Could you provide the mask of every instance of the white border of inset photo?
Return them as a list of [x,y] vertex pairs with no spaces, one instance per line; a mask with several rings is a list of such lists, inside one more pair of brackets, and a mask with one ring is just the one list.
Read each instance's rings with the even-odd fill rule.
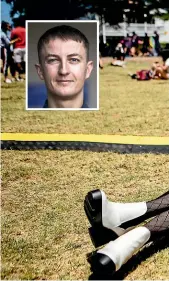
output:
[[[26,110],[88,110],[99,110],[99,20],[55,20],[57,21],[49,20],[26,20]],[[37,44],[39,39],[45,31],[55,26],[63,24],[72,26],[76,28],[82,32],[87,38],[89,42],[89,60],[93,61],[94,65],[90,78],[85,81],[86,89],[86,93],[88,108],[44,108],[43,105],[47,97],[43,100],[43,104],[39,106],[35,107],[31,105],[30,98],[33,100],[33,91],[31,92],[30,88],[35,90],[34,85],[40,85],[39,89],[43,88],[43,92],[44,90],[47,92],[44,81],[40,81],[37,73],[35,68],[35,64],[38,63],[38,59]],[[91,28],[88,24],[92,24],[97,26]],[[30,28],[32,24],[34,24],[34,28]],[[41,99],[40,92],[39,93],[38,98]],[[96,29],[97,34],[93,34]],[[38,93],[37,86],[36,93]],[[84,27],[85,23],[87,27]]]

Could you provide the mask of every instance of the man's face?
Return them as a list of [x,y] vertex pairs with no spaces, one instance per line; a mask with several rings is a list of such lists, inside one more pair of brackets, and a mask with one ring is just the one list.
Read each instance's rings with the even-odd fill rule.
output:
[[82,94],[85,80],[89,77],[93,67],[93,63],[91,61],[87,62],[87,55],[83,43],[78,42],[71,40],[64,41],[60,39],[56,38],[57,39],[50,40],[49,43],[44,45],[40,54],[41,60],[39,65],[35,65],[40,79],[44,80],[49,94],[55,95],[64,98],[68,99],[75,95]]

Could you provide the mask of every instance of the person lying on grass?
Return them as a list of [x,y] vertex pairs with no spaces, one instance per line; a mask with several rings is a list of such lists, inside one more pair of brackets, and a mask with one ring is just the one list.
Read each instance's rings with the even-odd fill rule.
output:
[[161,55],[163,62],[161,63],[157,61],[153,63],[150,70],[142,70],[138,71],[134,74],[129,73],[129,75],[132,79],[136,79],[140,81],[144,80],[157,79],[162,79],[166,80],[169,79],[169,53],[164,51],[161,54]]

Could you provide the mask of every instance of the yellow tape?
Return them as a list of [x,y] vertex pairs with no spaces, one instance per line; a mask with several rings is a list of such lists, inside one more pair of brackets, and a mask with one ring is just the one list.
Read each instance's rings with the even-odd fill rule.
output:
[[169,145],[169,137],[163,137],[141,136],[134,136],[112,135],[97,135],[91,134],[87,135],[81,134],[46,134],[40,133],[42,134],[26,133],[2,133],[1,136],[1,140],[4,141],[11,141],[9,140],[18,141],[58,141],[85,142],[93,142],[106,143],[121,144],[125,144],[146,145]]

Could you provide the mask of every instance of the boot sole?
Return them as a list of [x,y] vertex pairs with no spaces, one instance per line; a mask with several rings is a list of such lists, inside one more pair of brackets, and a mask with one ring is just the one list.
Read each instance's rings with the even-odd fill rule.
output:
[[84,201],[84,209],[88,219],[92,227],[89,228],[89,234],[93,244],[96,248],[101,246],[109,242],[114,240],[119,237],[116,233],[102,225],[102,195],[101,191],[98,189],[93,191],[92,191],[87,194]]

